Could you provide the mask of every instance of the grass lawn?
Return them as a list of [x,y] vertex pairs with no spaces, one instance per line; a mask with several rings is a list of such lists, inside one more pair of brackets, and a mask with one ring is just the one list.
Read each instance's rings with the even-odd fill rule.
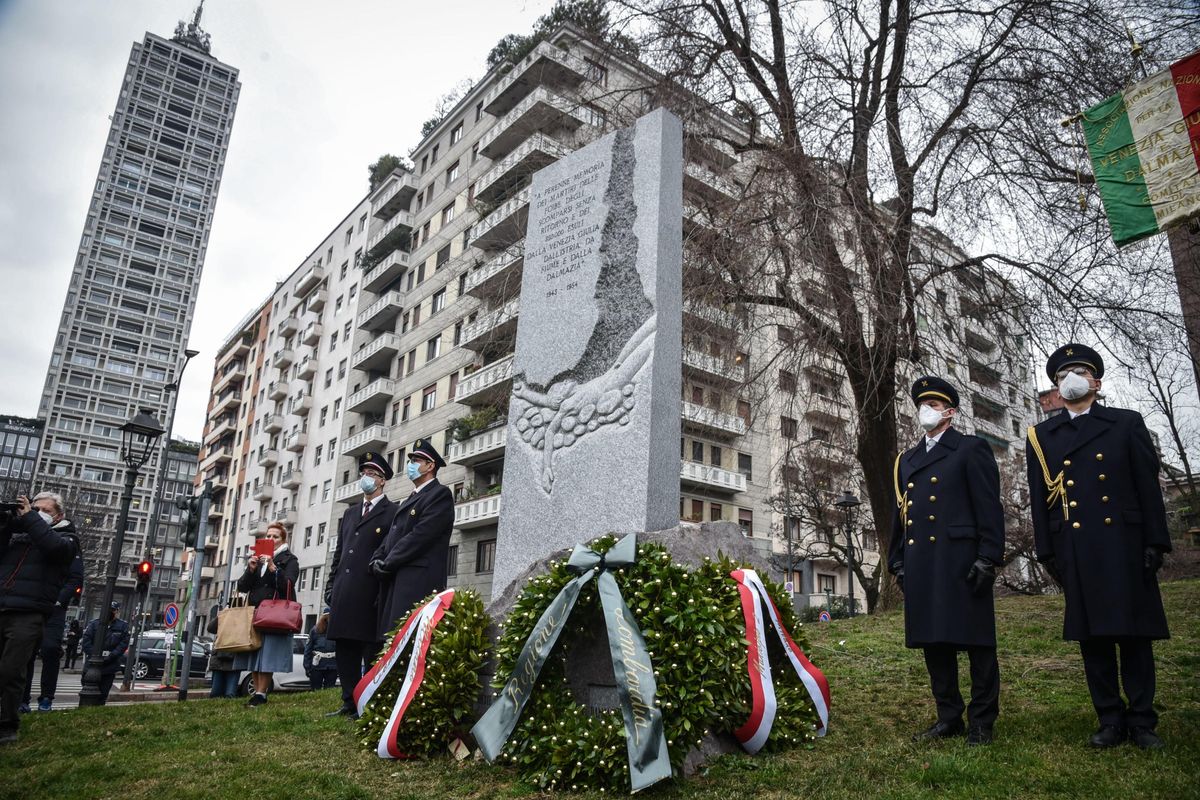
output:
[[[812,659],[830,678],[834,701],[829,735],[807,749],[761,757],[723,756],[695,777],[650,789],[652,796],[729,799],[735,796],[802,798],[919,797],[978,798],[1200,798],[1200,580],[1165,583],[1163,593],[1174,638],[1157,646],[1159,729],[1168,749],[1148,754],[1128,745],[1106,752],[1089,751],[1085,741],[1095,727],[1077,646],[1061,641],[1062,598],[1005,598],[996,603],[1003,688],[994,746],[968,749],[962,740],[920,746],[909,742],[910,733],[933,722],[934,714],[921,654],[903,647],[902,618],[896,613],[807,626]],[[195,701],[74,710],[26,716],[20,742],[0,749],[0,798],[38,798],[290,798],[444,798],[456,800],[538,796],[536,789],[518,782],[510,771],[473,762],[386,762],[361,748],[348,722],[321,716],[339,704],[337,689],[318,693],[278,695],[260,709],[246,709],[240,701]]]

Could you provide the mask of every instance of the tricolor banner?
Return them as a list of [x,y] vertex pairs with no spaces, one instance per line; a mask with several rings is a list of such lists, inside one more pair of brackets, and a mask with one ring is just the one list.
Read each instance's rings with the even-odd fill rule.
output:
[[751,714],[747,722],[733,732],[747,753],[756,753],[767,743],[778,708],[766,641],[767,617],[777,634],[790,663],[810,696],[819,717],[818,736],[824,736],[828,726],[830,702],[830,691],[827,679],[804,655],[782,623],[779,613],[756,572],[750,568],[732,571],[729,575],[737,582],[741,605],[746,625],[746,637],[748,645],[748,669],[752,692]]
[[1082,124],[1095,176],[1116,245],[1121,246],[1162,231],[1168,226],[1200,214],[1200,50],[1159,73],[1138,82],[1082,113]]
[[415,640],[406,673],[384,731],[377,746],[377,755],[382,758],[406,758],[397,745],[397,736],[403,716],[419,689],[424,677],[425,664],[433,632],[453,601],[455,592],[451,589],[441,592],[424,605],[413,611],[393,639],[384,656],[362,677],[353,694],[358,712],[360,715],[405,651],[409,642]]

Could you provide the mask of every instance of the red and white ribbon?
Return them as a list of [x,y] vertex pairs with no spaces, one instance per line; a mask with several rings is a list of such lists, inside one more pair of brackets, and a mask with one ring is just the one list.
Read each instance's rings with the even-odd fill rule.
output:
[[407,756],[399,749],[397,742],[399,727],[405,713],[419,689],[424,677],[426,660],[433,632],[454,599],[455,590],[449,589],[440,593],[412,613],[394,637],[384,656],[363,676],[353,692],[357,710],[361,714],[406,649],[410,640],[415,641],[404,680],[397,694],[397,698],[377,747],[377,755],[382,758],[403,758]]
[[745,724],[733,732],[747,752],[755,753],[763,747],[768,740],[777,711],[777,702],[767,648],[763,609],[765,609],[793,668],[808,692],[819,717],[818,736],[823,736],[827,729],[830,704],[830,691],[827,679],[805,656],[783,625],[779,613],[756,572],[750,569],[731,571],[730,576],[737,582],[741,605],[746,625],[746,637],[748,645],[748,668],[752,691],[752,705],[750,717]]

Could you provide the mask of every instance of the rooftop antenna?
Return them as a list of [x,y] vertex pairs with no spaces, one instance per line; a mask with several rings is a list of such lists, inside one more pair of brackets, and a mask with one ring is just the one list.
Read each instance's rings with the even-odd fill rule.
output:
[[183,21],[178,23],[172,40],[193,49],[198,50],[206,54],[210,53],[211,43],[211,36],[202,30],[200,24],[205,0],[200,0],[190,23]]

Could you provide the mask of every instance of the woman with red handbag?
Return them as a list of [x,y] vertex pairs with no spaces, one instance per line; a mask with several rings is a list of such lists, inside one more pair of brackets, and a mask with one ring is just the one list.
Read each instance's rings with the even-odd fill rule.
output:
[[274,541],[273,555],[252,555],[248,557],[246,569],[237,582],[238,591],[248,594],[248,603],[256,608],[255,625],[262,635],[262,645],[258,650],[236,653],[234,661],[234,670],[250,671],[254,692],[247,705],[254,707],[266,703],[273,672],[291,672],[293,652],[292,632],[274,627],[265,629],[258,624],[260,607],[267,601],[272,601],[271,606],[278,605],[277,601],[295,601],[294,587],[299,573],[298,558],[287,549],[288,532],[282,523],[275,522],[268,526],[266,537]]

